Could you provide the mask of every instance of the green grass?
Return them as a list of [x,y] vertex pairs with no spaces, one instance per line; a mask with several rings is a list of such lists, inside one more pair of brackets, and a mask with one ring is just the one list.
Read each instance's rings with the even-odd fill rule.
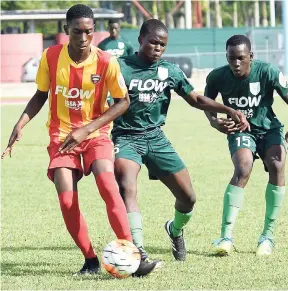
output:
[[[244,206],[238,218],[234,233],[238,253],[233,253],[232,257],[220,258],[209,256],[211,241],[219,237],[223,193],[230,178],[233,170],[229,155],[225,136],[210,128],[202,112],[191,108],[182,100],[173,100],[170,110],[165,131],[189,169],[198,200],[193,217],[185,232],[188,253],[186,263],[175,262],[172,257],[169,240],[164,230],[164,223],[173,216],[174,199],[167,189],[158,181],[148,181],[146,168],[142,169],[139,181],[139,199],[144,219],[144,231],[146,248],[152,258],[158,258],[164,260],[164,266],[156,273],[144,279],[133,279],[117,280],[104,273],[96,277],[73,278],[70,274],[82,267],[83,259],[81,253],[74,245],[64,226],[54,185],[47,179],[46,172],[48,157],[46,150],[48,139],[46,128],[47,107],[24,129],[22,141],[14,148],[12,160],[8,156],[2,163],[2,266],[2,289],[9,290],[90,290],[94,289],[109,290],[138,290],[183,289],[287,289],[288,283],[287,271],[288,261],[288,227],[288,204],[286,199],[277,225],[275,254],[268,258],[257,258],[254,254],[258,237],[262,229],[264,214],[264,193],[268,177],[261,162],[257,161],[246,191]],[[96,188],[94,180],[91,176],[81,180],[79,187],[81,208],[87,220],[90,235],[96,250],[100,254],[103,247],[114,238],[106,217],[105,208]],[[13,126],[25,106],[2,106],[2,150],[4,149]],[[288,121],[287,106],[277,97],[275,108],[279,117],[287,127]]]

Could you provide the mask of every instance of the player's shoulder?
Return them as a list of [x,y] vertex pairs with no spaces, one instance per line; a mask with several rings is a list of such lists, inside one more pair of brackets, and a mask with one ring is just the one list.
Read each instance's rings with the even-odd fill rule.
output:
[[231,70],[229,66],[230,65],[226,65],[222,66],[215,68],[209,72],[208,77],[213,77],[224,76],[225,74],[230,72]]
[[52,62],[56,61],[59,57],[61,52],[65,45],[66,44],[58,44],[56,45],[50,46],[44,50],[42,56],[46,56],[46,58],[48,62]]
[[137,66],[137,59],[135,59],[135,54],[127,56],[122,56],[118,58],[118,63],[119,61],[120,66],[128,66],[132,64],[136,64]]
[[110,62],[110,61],[112,58],[111,54],[110,54],[107,52],[97,47],[93,46],[91,46],[93,52],[94,51],[97,55],[99,60],[100,59],[104,61],[109,62]]
[[123,42],[127,44],[127,43],[131,43],[130,42],[127,38],[122,36],[121,34],[118,39],[118,42]]
[[280,71],[279,70],[279,68],[275,65],[271,63],[260,60],[253,60],[253,66],[254,66],[256,70],[269,73],[270,72]]
[[169,72],[171,72],[175,74],[179,74],[179,72],[182,76],[183,72],[182,69],[175,63],[172,62],[161,58],[158,64],[158,67],[165,68],[169,70]]
[[99,42],[98,47],[104,45],[105,45],[109,42],[110,38],[108,37],[105,38],[101,41]]
[[57,52],[61,51],[64,46],[63,44],[58,44],[56,45],[49,46],[47,49],[45,49],[44,53],[45,51],[48,52],[52,52],[50,53]]
[[278,77],[280,70],[277,66],[271,63],[259,60],[253,60],[253,71],[260,76],[262,80],[266,80],[267,78],[270,80],[274,80],[276,76],[277,77]]

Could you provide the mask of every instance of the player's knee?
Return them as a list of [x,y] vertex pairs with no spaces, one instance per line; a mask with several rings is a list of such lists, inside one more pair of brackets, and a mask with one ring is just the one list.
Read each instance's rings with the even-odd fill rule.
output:
[[236,168],[235,169],[234,176],[237,182],[242,182],[246,183],[249,179],[252,170],[252,166],[251,166],[248,164],[243,164],[241,165],[240,165]]
[[120,179],[118,182],[119,187],[121,195],[122,196],[124,200],[136,198],[137,191],[136,182],[134,183],[127,179]]
[[274,161],[270,163],[267,165],[269,173],[272,174],[276,175],[280,175],[284,174],[285,165],[285,161],[279,160],[274,160]]
[[177,200],[180,200],[181,204],[185,205],[185,208],[188,210],[192,210],[196,202],[196,196],[193,190],[192,190],[187,193],[188,192],[184,192],[178,193],[181,195],[176,195],[180,198]]

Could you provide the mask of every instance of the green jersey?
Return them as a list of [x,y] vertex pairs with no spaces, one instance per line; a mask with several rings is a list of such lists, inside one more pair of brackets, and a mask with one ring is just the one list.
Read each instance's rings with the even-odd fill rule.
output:
[[134,55],[119,59],[121,69],[128,91],[130,99],[130,105],[127,111],[121,116],[114,121],[113,134],[121,132],[131,133],[134,132],[141,132],[164,125],[171,98],[171,89],[184,98],[186,96],[194,89],[181,69],[176,65],[162,59],[153,64],[148,64],[139,58],[137,54]]
[[273,94],[275,89],[283,99],[288,93],[288,82],[278,68],[271,64],[257,60],[254,61],[252,61],[250,74],[246,78],[242,79],[236,78],[228,65],[215,69],[209,74],[206,81],[205,96],[215,100],[219,92],[225,105],[231,107],[244,113],[251,126],[252,133],[264,133],[270,129],[284,127],[274,114],[272,107],[274,100]]
[[99,48],[104,51],[106,51],[112,55],[118,57],[131,55],[135,52],[131,43],[122,37],[120,35],[117,39],[113,39],[109,37],[105,39],[101,42],[98,44],[98,48]]

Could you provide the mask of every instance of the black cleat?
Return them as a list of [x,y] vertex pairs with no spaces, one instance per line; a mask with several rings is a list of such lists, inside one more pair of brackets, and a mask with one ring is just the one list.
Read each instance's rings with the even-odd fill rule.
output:
[[101,271],[101,269],[99,261],[97,257],[93,258],[85,259],[85,262],[81,270],[74,274],[72,275],[75,276],[88,275],[99,274]]
[[139,247],[138,249],[140,253],[141,257],[141,261],[151,262],[151,260],[149,258],[147,253],[143,247]]
[[141,258],[140,264],[136,272],[131,275],[134,277],[143,277],[148,275],[155,270],[155,267],[156,269],[159,262],[160,261],[149,261],[151,262],[142,261],[142,259]]
[[173,222],[172,220],[168,220],[165,225],[165,229],[167,233],[169,236],[172,246],[172,252],[175,259],[179,261],[185,261],[186,257],[186,250],[185,243],[183,235],[183,229],[181,236],[175,237],[172,234],[171,229],[171,225]]

